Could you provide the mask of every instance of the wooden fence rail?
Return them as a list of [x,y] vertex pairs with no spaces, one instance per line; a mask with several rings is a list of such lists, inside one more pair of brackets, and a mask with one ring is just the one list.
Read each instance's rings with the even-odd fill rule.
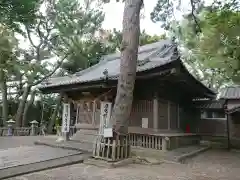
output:
[[163,138],[165,138],[160,136],[146,135],[140,134],[130,133],[129,138],[130,138],[130,142],[131,146],[137,146],[141,147],[154,149],[161,150],[163,149],[162,144],[163,146]]
[[100,134],[97,138],[96,142],[97,142],[93,148],[93,157],[97,159],[100,159],[105,160],[111,162],[113,162],[128,158],[129,156],[130,158],[130,151],[129,136],[121,137],[117,140],[113,140],[112,138],[105,138],[101,135]]

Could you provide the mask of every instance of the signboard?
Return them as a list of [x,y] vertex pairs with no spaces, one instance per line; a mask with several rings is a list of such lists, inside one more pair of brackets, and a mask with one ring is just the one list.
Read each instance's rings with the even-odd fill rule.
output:
[[148,128],[148,118],[142,118],[142,128]]
[[108,102],[101,102],[101,107],[100,122],[100,129],[99,133],[102,135],[104,135],[104,129],[109,128],[110,128],[110,120],[112,105],[112,103]]
[[69,132],[70,126],[70,104],[66,103],[63,103],[63,107],[62,122],[62,132]]
[[104,134],[103,134],[105,138],[109,137],[113,137],[113,132],[112,128],[104,128]]

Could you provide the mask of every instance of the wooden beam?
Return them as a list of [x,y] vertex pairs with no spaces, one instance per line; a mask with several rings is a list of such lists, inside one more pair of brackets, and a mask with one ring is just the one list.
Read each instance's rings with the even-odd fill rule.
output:
[[98,88],[101,89],[99,88],[105,89],[117,87],[117,84],[107,85],[103,83],[98,83],[100,84],[85,85],[81,84],[83,85],[73,86],[69,85],[65,87],[54,87],[56,88],[52,87],[51,89],[51,87],[44,90],[45,89],[41,89],[42,92],[45,93],[57,93],[73,91],[79,90],[80,91],[88,90],[92,88],[94,89]]
[[172,75],[177,73],[177,72],[176,68],[170,68],[172,69],[161,70],[163,71],[152,73],[140,75],[138,75],[137,74],[136,79],[147,79],[159,76],[168,75]]

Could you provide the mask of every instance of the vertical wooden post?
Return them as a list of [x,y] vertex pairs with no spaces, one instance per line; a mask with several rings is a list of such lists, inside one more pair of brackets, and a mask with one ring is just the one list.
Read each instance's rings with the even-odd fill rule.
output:
[[158,126],[158,95],[159,94],[155,93],[153,101],[153,126],[154,130],[156,130],[157,132]]
[[172,129],[171,128],[170,125],[171,127],[171,123],[170,120],[171,122],[170,113],[170,101],[168,101],[168,130]]
[[76,104],[76,109],[77,107],[76,112],[76,116],[75,125],[79,123],[78,120],[79,122],[79,105],[77,101]]
[[[69,139],[69,132],[62,132],[62,136],[65,141],[68,141]],[[68,98],[67,94],[64,93],[63,96],[63,103],[68,103]]]
[[227,147],[229,151],[231,148],[230,135],[230,133],[229,122],[230,124],[229,119],[229,113],[227,113],[227,122],[226,120],[227,126]]
[[180,108],[178,103],[177,106],[177,118],[178,126],[177,126],[179,130],[180,126]]
[[92,125],[95,126],[96,122],[95,124],[95,120],[96,114],[95,116],[96,110],[96,102],[94,99],[93,103],[92,114]]

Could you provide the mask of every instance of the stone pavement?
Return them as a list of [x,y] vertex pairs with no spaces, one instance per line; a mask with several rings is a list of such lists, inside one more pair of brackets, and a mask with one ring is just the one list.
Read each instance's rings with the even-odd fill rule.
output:
[[21,137],[0,137],[0,179],[3,179],[7,177],[12,177],[15,175],[19,175],[28,173],[58,167],[65,165],[75,164],[78,163],[82,163],[84,158],[82,152],[74,150],[69,150],[44,146],[35,146],[34,141],[41,139],[50,139],[55,141],[58,138],[55,136],[45,136],[47,137],[39,136],[23,136]]
[[17,147],[24,146],[32,146],[34,145],[34,141],[46,139],[57,139],[57,137],[55,136],[44,136],[46,137],[42,136],[14,136],[10,137],[6,136],[0,136],[0,149],[5,149]]
[[82,164],[73,165],[59,168],[26,175],[8,179],[9,180],[67,180],[65,179],[74,180],[158,180],[156,179],[163,180],[240,180],[240,153],[232,152],[228,152],[215,150],[211,150],[201,154],[193,159],[188,161],[188,164],[170,164],[164,163],[160,165],[155,166],[137,165],[131,165],[114,169],[101,168],[94,166]]
[[4,168],[32,163],[49,160],[49,159],[53,159],[65,156],[74,155],[72,154],[77,154],[80,152],[69,150],[65,150],[57,148],[53,148],[44,146],[21,146],[23,147],[14,148],[10,148],[6,150],[0,150],[0,170]]

